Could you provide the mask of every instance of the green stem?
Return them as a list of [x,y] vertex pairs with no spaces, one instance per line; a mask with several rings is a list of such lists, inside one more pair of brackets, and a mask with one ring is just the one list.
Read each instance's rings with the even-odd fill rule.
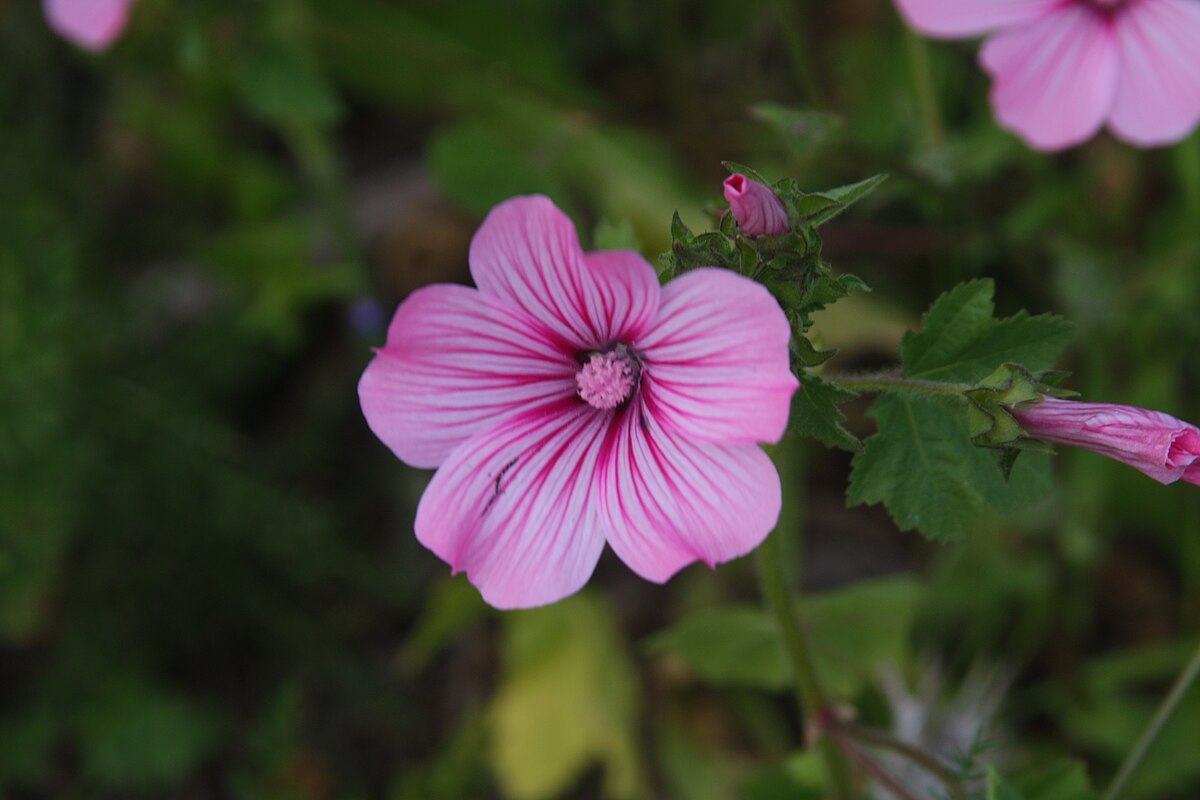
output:
[[1193,220],[1200,214],[1200,135],[1194,134],[1176,145],[1174,154],[1175,158],[1175,171],[1179,178],[1186,211],[1185,218]]
[[775,6],[788,47],[789,55],[798,82],[803,90],[808,96],[809,103],[816,108],[822,107],[822,97],[810,62],[807,56],[809,49],[806,45],[803,34],[804,27],[799,17],[800,4],[783,0],[776,0]]
[[907,57],[926,138],[928,144],[935,146],[942,144],[946,138],[926,42],[914,32],[906,28],[905,36]]
[[968,384],[950,383],[907,378],[892,372],[880,372],[847,375],[823,374],[822,379],[848,391],[871,393],[911,393],[940,396],[958,396],[972,387]]
[[1187,665],[1178,677],[1167,696],[1157,710],[1139,739],[1122,764],[1116,776],[1104,796],[1103,800],[1115,800],[1121,793],[1185,695],[1200,673],[1200,648],[1198,648]]
[[882,732],[858,726],[851,723],[839,722],[836,726],[851,738],[872,746],[893,751],[919,766],[939,779],[947,788],[955,800],[966,800],[966,795],[960,778],[932,755],[915,746]]
[[[775,617],[785,649],[791,663],[797,701],[810,720],[820,720],[822,711],[826,706],[824,696],[798,616],[793,597],[789,590],[781,556],[781,539],[784,529],[779,526],[758,549],[761,585],[766,604]],[[846,764],[834,741],[820,733],[819,727],[815,744],[823,761],[830,786],[829,796],[834,800],[849,800],[853,797],[849,772]]]

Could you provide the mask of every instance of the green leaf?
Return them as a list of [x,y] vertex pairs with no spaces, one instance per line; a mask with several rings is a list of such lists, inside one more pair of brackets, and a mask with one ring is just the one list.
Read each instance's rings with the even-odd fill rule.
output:
[[775,690],[783,689],[790,684],[790,666],[779,638],[775,620],[759,608],[746,606],[723,606],[706,610],[690,616],[670,628],[651,637],[645,646],[653,654],[670,654],[680,659],[700,677],[711,683],[755,686]]
[[1031,317],[1025,310],[1005,319],[994,319],[994,284],[989,278],[962,283],[940,297],[924,317],[922,332],[906,334],[901,347],[905,375],[926,380],[972,383],[981,380],[1003,364],[1013,362],[1034,372],[1050,369],[1067,345],[1073,333],[1073,326],[1061,317],[1045,314]]
[[504,634],[505,676],[491,708],[491,765],[505,796],[521,800],[559,797],[591,763],[598,761],[605,766],[605,795],[620,798],[637,795],[642,781],[635,734],[637,687],[635,671],[625,651],[612,609],[595,597],[583,594],[551,606],[506,615]]
[[428,161],[439,186],[456,205],[472,213],[483,215],[499,202],[516,195],[539,193],[561,198],[568,194],[562,182],[494,130],[485,126],[468,124],[447,128],[434,135],[428,147]]
[[216,722],[205,709],[158,687],[132,679],[121,679],[103,688],[100,693],[83,711],[78,725],[86,772],[95,779],[114,786],[131,787],[159,786],[177,781],[185,777],[216,744],[218,732]]
[[848,495],[848,505],[884,503],[901,530],[919,529],[930,538],[944,540],[962,538],[981,515],[991,511],[1011,514],[1036,501],[1049,489],[1048,464],[1042,454],[1029,454],[1015,465],[1007,483],[989,451],[971,444],[964,404],[911,395],[891,395],[878,400],[869,413],[878,423],[879,433],[865,441],[863,451],[855,457]]
[[801,620],[809,635],[815,666],[826,689],[834,695],[850,698],[872,679],[879,666],[902,663],[908,650],[908,638],[917,612],[922,590],[918,582],[908,577],[890,577],[857,582],[835,590],[808,596],[800,604]]
[[[920,586],[908,577],[865,581],[803,599],[797,610],[807,632],[817,672],[828,691],[840,697],[852,697],[866,684],[880,665],[902,661],[907,651],[907,640],[920,596]],[[761,609],[741,606],[723,606],[699,612],[647,640],[647,649],[654,654],[669,654],[681,660],[702,679],[717,684],[745,685],[774,690],[786,688],[791,682],[790,668],[774,619]]]
[[852,451],[862,450],[862,443],[842,425],[845,419],[837,405],[856,397],[855,393],[834,386],[807,370],[802,370],[800,374],[801,388],[794,394],[791,406],[790,429],[801,435],[815,438],[826,445]]
[[341,105],[330,86],[311,61],[301,54],[283,49],[277,49],[260,54],[237,74],[237,85],[248,108],[262,120],[272,123],[306,123],[327,124],[336,121],[341,113]]
[[424,668],[434,656],[455,637],[479,621],[489,611],[478,592],[463,576],[445,578],[434,586],[426,605],[398,656],[398,661],[405,669],[415,672]]
[[593,233],[593,249],[602,250],[624,249],[638,251],[642,247],[633,226],[627,217],[615,221],[605,217],[598,222]]
[[765,123],[780,137],[794,156],[802,157],[832,141],[844,126],[844,120],[836,115],[804,108],[795,108],[774,103],[764,102],[751,107],[750,112],[753,117]]
[[[848,496],[848,504],[884,503],[902,531],[917,528],[934,539],[960,539],[982,514],[992,510],[1011,515],[1049,491],[1048,464],[1044,456],[1031,454],[1014,465],[1007,483],[992,454],[973,445],[964,398],[932,399],[924,396],[892,395],[878,399],[869,414],[878,422],[879,432],[865,442],[864,450],[855,458]],[[924,380],[976,383],[1009,361],[1036,372],[1050,368],[1070,339],[1073,326],[1053,315],[1031,316],[1024,311],[1004,319],[994,319],[993,286],[991,280],[976,280],[962,284],[941,296],[924,316],[922,332],[906,334],[901,347],[905,376]]]

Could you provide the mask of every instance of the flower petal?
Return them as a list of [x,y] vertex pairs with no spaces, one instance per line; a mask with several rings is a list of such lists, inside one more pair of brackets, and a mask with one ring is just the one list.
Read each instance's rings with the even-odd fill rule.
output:
[[799,385],[789,366],[790,325],[776,301],[763,286],[727,270],[697,269],[674,279],[663,290],[659,314],[643,338],[633,344],[647,362],[641,385],[656,417],[669,428],[703,440],[730,443],[777,442],[786,429],[791,396]]
[[44,11],[49,25],[57,34],[83,48],[96,51],[106,49],[120,36],[127,24],[133,0],[44,0]]
[[782,500],[779,475],[767,455],[757,445],[727,445],[694,441],[659,424],[652,413],[640,406],[631,406],[613,426],[601,462],[597,508],[614,552],[635,572],[650,581],[664,582],[682,567],[699,559],[710,566],[741,556],[758,546],[777,523]]
[[477,289],[452,285],[433,285],[414,292],[399,307],[389,329],[387,344],[367,367],[359,384],[360,405],[372,430],[403,462],[426,469],[440,465],[455,447],[507,417],[553,398],[573,397],[577,363],[522,311],[484,297]]
[[927,36],[949,38],[976,36],[1006,27],[1020,24],[1034,20],[1061,4],[1061,0],[895,0],[898,9],[910,27]]
[[1084,4],[1071,4],[1040,18],[1033,23],[1000,33],[988,40],[980,52],[980,64],[994,79],[991,95],[993,108],[1000,124],[1018,134],[1036,149],[1055,150],[1081,143],[1094,135],[1108,116],[1116,90],[1118,66],[1114,36],[1105,18]]
[[602,252],[584,256],[572,223],[547,197],[533,196],[508,199],[492,210],[472,240],[469,259],[474,280],[483,293],[521,307],[573,349],[586,350],[636,336],[657,310],[659,290],[655,271],[644,259],[631,251]]
[[458,572],[464,570],[487,602],[498,608],[525,608],[554,602],[577,591],[589,579],[605,543],[597,523],[592,488],[596,466],[610,415],[601,414],[574,399],[518,414],[457,448],[432,479],[419,504],[415,526],[418,539]]
[[1118,136],[1140,146],[1157,146],[1176,142],[1190,133],[1200,119],[1200,4],[1192,0],[1141,0],[1125,7],[1113,23],[1120,62],[1120,74],[1109,124]]

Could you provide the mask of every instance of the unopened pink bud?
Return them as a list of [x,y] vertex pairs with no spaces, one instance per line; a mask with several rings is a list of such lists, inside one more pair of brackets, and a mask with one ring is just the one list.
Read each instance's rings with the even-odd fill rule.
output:
[[1011,414],[1032,438],[1085,448],[1130,465],[1163,484],[1183,480],[1200,486],[1200,429],[1164,413],[1131,406],[1106,403],[1089,403],[1045,397],[1040,403],[1025,409],[1012,409]]
[[741,232],[751,237],[780,235],[789,229],[787,213],[782,202],[767,186],[739,174],[732,174],[724,182],[724,195]]

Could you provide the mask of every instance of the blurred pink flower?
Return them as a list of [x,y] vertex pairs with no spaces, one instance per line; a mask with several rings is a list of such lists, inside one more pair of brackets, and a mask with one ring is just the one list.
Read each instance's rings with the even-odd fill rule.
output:
[[991,102],[999,122],[1039,150],[1056,150],[1083,143],[1106,125],[1117,136],[1137,146],[1159,146],[1182,140],[1200,121],[1200,2],[1196,0],[895,0],[908,25],[928,36],[952,38],[989,34],[978,59],[993,80]]
[[134,0],[44,0],[44,11],[49,24],[57,34],[83,48],[94,51],[104,50],[113,44],[125,29]]
[[786,209],[778,197],[767,186],[739,174],[732,174],[723,182],[724,195],[741,232],[747,236],[753,237],[769,235],[779,235],[787,231],[789,227]]
[[361,404],[370,428],[402,461],[420,468],[439,467],[420,502],[415,523],[417,539],[477,585],[487,602],[502,609],[551,603],[575,592],[587,581],[607,541],[629,567],[646,579],[659,583],[697,559],[711,565],[745,554],[760,543],[777,522],[781,498],[779,474],[757,443],[778,441],[784,431],[797,382],[788,367],[789,324],[773,297],[760,285],[723,269],[694,269],[660,289],[654,269],[635,251],[582,252],[571,221],[545,197],[519,197],[495,207],[472,240],[469,261],[477,288],[437,284],[414,292],[396,311],[386,340],[358,384]]
[[1163,484],[1172,483],[1180,479],[1200,486],[1200,429],[1164,413],[1130,406],[1105,403],[1089,403],[1046,397],[1036,405],[1023,410],[1012,410],[1012,415],[1032,438],[1085,448],[1130,465]]

